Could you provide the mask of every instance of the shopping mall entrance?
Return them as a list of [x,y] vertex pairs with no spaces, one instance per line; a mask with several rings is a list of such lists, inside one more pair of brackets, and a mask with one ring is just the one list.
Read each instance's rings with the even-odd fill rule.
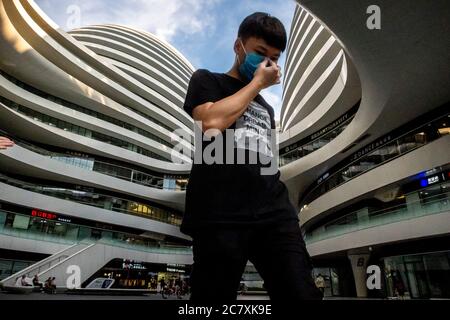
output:
[[158,285],[164,279],[164,283],[170,287],[175,285],[177,281],[185,282],[189,285],[189,278],[191,270],[191,265],[169,264],[160,264],[121,259],[114,259],[107,264],[86,281],[81,287],[85,287],[94,280],[98,278],[109,278],[115,280],[111,288],[116,289],[145,289],[153,291],[156,293],[158,290]]

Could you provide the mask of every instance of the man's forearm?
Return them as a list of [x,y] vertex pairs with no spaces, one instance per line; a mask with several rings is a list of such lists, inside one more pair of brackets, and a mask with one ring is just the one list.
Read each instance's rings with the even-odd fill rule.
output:
[[199,117],[195,120],[199,120],[203,122],[203,130],[216,129],[220,130],[221,132],[230,127],[245,111],[252,100],[258,95],[262,88],[257,81],[253,81],[236,93],[217,102],[208,104],[201,110],[199,112]]

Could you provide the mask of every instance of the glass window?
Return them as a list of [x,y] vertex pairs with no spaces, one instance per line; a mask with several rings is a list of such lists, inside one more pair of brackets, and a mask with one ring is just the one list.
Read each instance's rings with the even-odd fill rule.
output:
[[2,280],[10,276],[13,268],[13,261],[0,259],[0,280]]
[[450,297],[450,264],[447,253],[436,253],[438,254],[424,255],[424,262],[427,275],[427,278],[429,281],[428,285],[430,289],[430,293],[432,297],[439,298]]
[[13,224],[13,228],[18,229],[28,230],[30,222],[30,217],[18,215],[15,215]]
[[13,265],[12,272],[12,274],[14,274],[28,267],[31,263],[29,262],[19,261],[15,261]]

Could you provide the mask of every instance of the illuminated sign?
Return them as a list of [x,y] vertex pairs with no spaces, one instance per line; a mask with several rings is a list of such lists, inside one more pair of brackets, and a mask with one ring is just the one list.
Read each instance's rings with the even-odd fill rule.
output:
[[32,216],[34,217],[38,217],[43,218],[49,220],[55,220],[59,217],[58,216],[52,213],[50,213],[42,211],[35,209],[33,209],[31,213]]
[[319,184],[330,176],[330,174],[328,173],[324,174],[323,176],[318,179],[317,184]]
[[434,184],[438,182],[439,182],[439,176],[433,176],[426,179],[422,179],[420,182],[421,186],[424,187],[428,187],[426,186]]
[[123,260],[122,267],[125,270],[143,270],[147,269],[142,263],[136,262],[132,260]]
[[31,216],[33,217],[37,217],[42,218],[48,220],[54,220],[65,223],[71,223],[72,221],[72,220],[68,218],[64,218],[57,215],[56,214],[43,211],[37,209],[33,209],[31,212]]
[[181,273],[185,273],[186,271],[180,268],[184,268],[187,266],[183,264],[167,264],[167,266],[166,271],[168,272]]
[[167,267],[180,267],[184,268],[186,266],[183,264],[167,264]]
[[433,184],[439,182],[439,176],[435,176],[428,178],[428,184]]
[[185,273],[185,270],[178,269],[172,268],[167,268],[166,271],[168,272],[181,273]]

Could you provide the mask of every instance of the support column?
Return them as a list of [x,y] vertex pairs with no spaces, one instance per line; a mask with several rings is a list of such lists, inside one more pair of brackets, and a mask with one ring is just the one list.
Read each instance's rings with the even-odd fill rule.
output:
[[349,251],[348,253],[348,257],[351,263],[355,284],[356,292],[358,298],[367,298],[368,294],[368,291],[366,283],[367,275],[366,271],[367,271],[368,262],[370,257],[370,252],[362,252],[358,253]]
[[358,225],[366,225],[370,222],[369,217],[369,211],[367,207],[360,209],[357,213],[357,221]]
[[421,205],[420,201],[419,192],[416,192],[406,196],[406,202],[409,216],[415,216],[420,215],[421,211]]

